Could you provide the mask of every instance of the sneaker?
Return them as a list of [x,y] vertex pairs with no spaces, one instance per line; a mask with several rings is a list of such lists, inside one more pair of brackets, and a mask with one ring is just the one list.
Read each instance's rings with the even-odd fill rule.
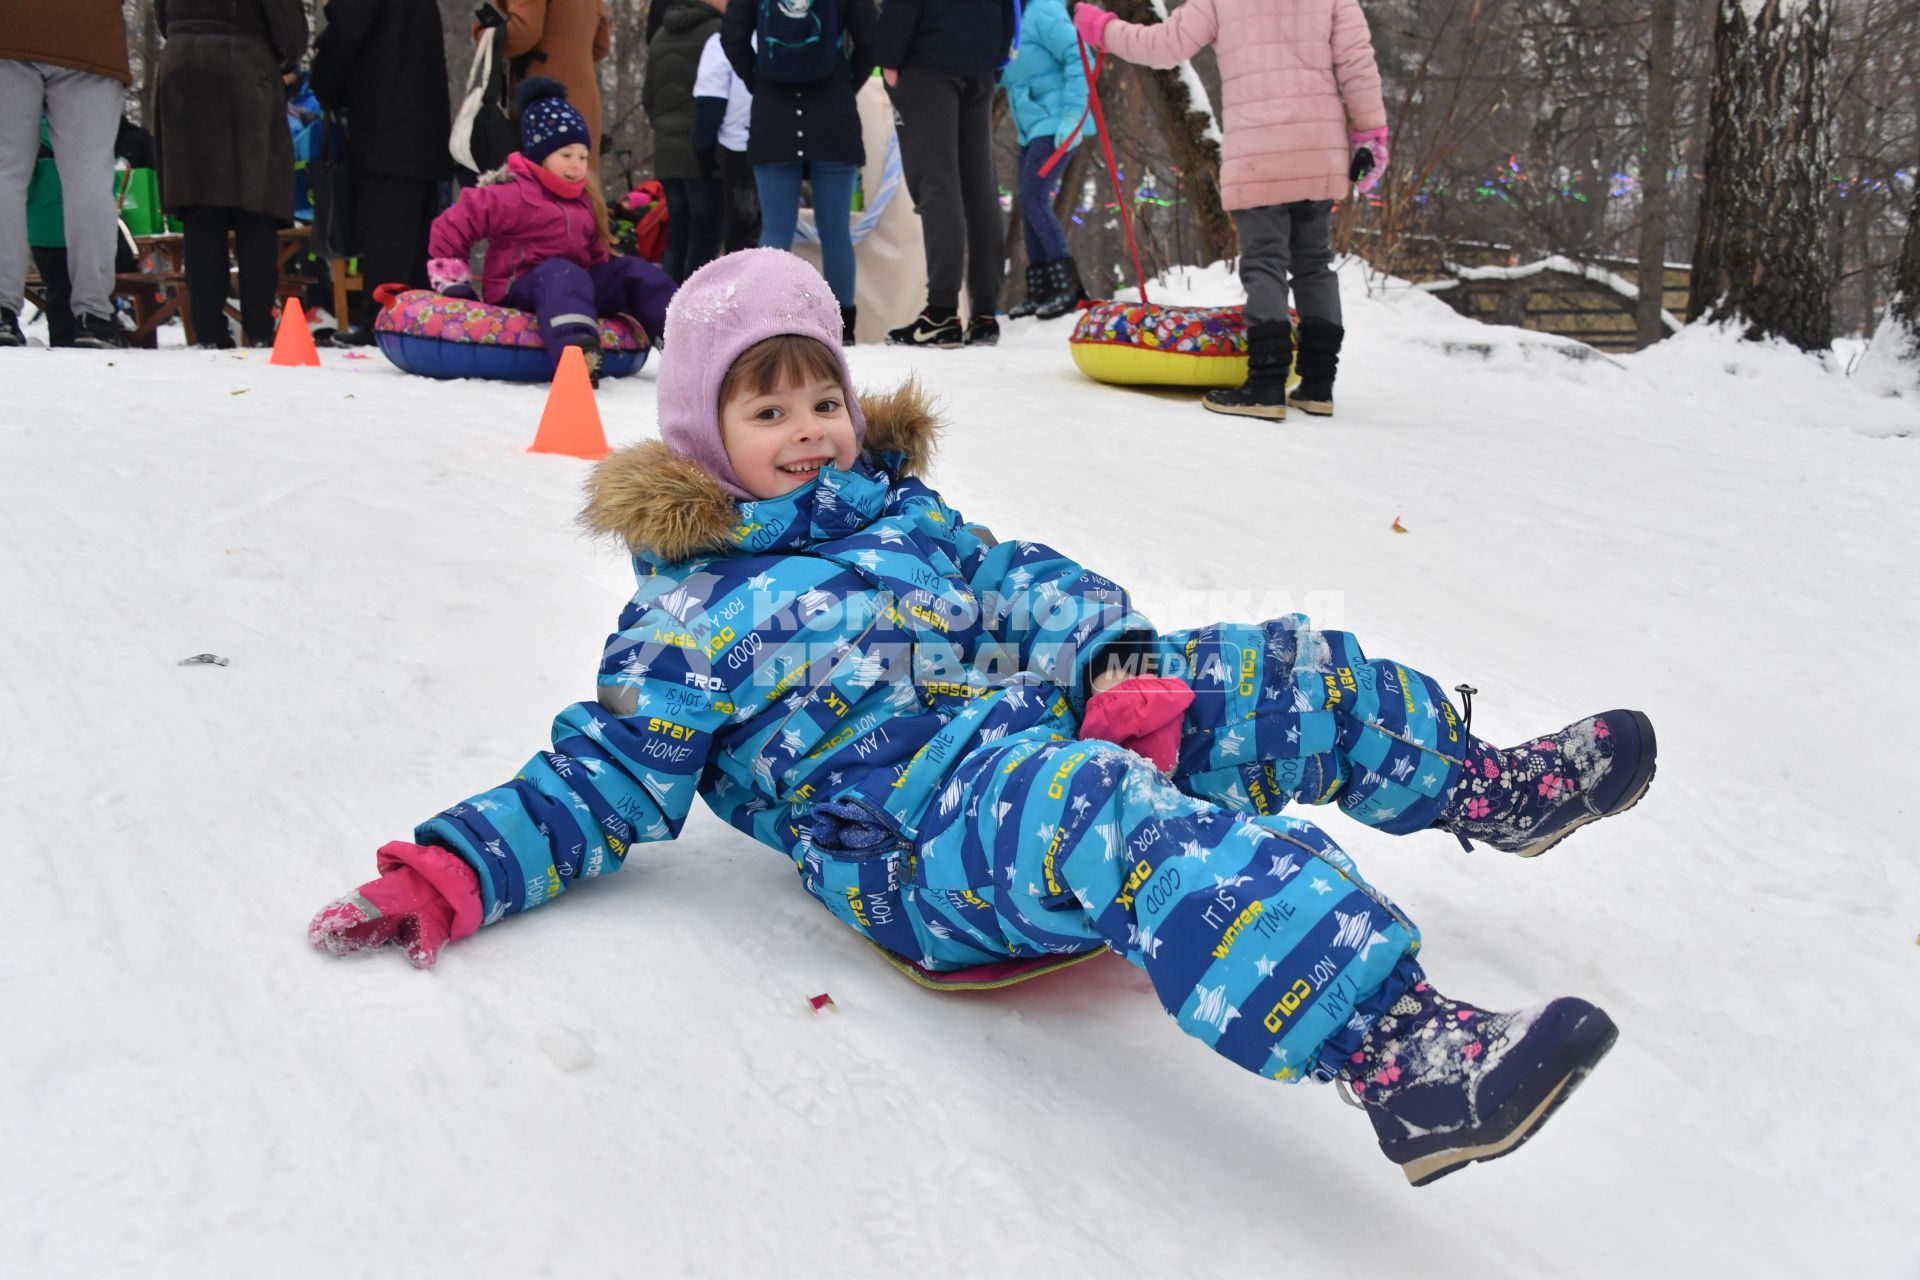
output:
[[1410,987],[1370,1029],[1336,1076],[1347,1093],[1368,1115],[1383,1153],[1401,1167],[1413,1186],[1425,1185],[1472,1162],[1492,1160],[1511,1153],[1530,1139],[1613,1046],[1618,1030],[1606,1013],[1584,1000],[1566,997],[1511,1013],[1492,1013],[1442,996],[1423,980]]
[[1284,421],[1287,407],[1286,383],[1293,356],[1292,326],[1284,323],[1250,325],[1247,334],[1249,368],[1247,380],[1240,387],[1210,390],[1203,399],[1203,407],[1217,413]]
[[1006,313],[1010,320],[1034,315],[1049,293],[1049,264],[1029,264],[1026,268],[1026,293],[1023,300],[1008,307]]
[[1657,743],[1651,722],[1641,711],[1615,710],[1578,721],[1555,733],[1503,751],[1470,737],[1466,763],[1436,825],[1453,833],[1465,844],[1475,841],[1525,857],[1538,856],[1585,824],[1630,809],[1646,793],[1655,771]]
[[75,334],[73,346],[81,348],[114,350],[124,348],[125,342],[116,320],[88,315],[80,315],[75,317]]
[[0,347],[23,347],[27,345],[25,336],[19,324],[17,313],[12,309],[0,308]]
[[1000,329],[996,318],[989,316],[976,316],[968,324],[965,333],[964,344],[968,346],[996,346],[1000,337]]
[[965,344],[965,336],[957,314],[953,312],[936,312],[928,307],[910,324],[888,331],[888,344],[923,347],[958,348]]

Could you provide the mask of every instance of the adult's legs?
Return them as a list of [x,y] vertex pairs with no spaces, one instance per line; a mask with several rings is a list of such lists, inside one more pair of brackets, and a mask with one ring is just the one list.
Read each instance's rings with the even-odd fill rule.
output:
[[34,247],[32,257],[41,279],[46,305],[44,311],[47,320],[49,346],[55,348],[72,347],[76,330],[74,314],[71,309],[71,291],[66,252],[63,248]]
[[856,262],[851,233],[851,202],[857,179],[857,169],[852,164],[816,162],[811,166],[815,221],[821,243],[823,274],[836,299],[843,307],[856,305]]
[[927,308],[948,313],[956,311],[966,256],[966,209],[962,185],[959,130],[963,88],[962,77],[911,68],[901,69],[897,84],[888,90],[896,110],[900,151],[906,184],[921,220],[928,273]]
[[760,246],[791,250],[797,226],[802,169],[799,162],[754,165],[761,219]]
[[597,350],[599,337],[594,281],[587,270],[570,261],[556,258],[545,261],[513,281],[503,301],[508,306],[533,312],[552,365],[557,370],[563,349],[570,344],[592,344]]
[[30,259],[25,213],[26,195],[38,158],[44,82],[39,65],[0,58],[0,309],[18,315],[24,303],[24,283]]
[[108,77],[62,68],[45,68],[45,103],[51,142],[61,178],[69,269],[75,315],[111,321],[118,222],[114,197],[114,141],[118,130],[125,86]]
[[992,110],[997,78],[991,76],[962,76],[957,123],[957,159],[966,228],[967,276],[972,316],[977,319],[996,315],[1003,274],[1004,218],[1000,204],[992,134]]
[[651,340],[659,340],[663,334],[667,307],[677,287],[676,282],[659,267],[639,257],[614,257],[592,268],[589,274],[593,284],[594,309],[598,316],[630,315],[639,321]]
[[245,211],[234,211],[235,253],[243,334],[249,345],[270,345],[276,336],[273,311],[278,281],[278,221],[271,216]]
[[683,281],[689,273],[687,265],[688,251],[693,229],[688,184],[685,179],[667,178],[661,180],[668,211],[668,230],[667,243],[661,265],[668,275],[677,281]]
[[722,184],[718,179],[691,179],[684,182],[688,211],[688,239],[684,253],[684,270],[688,276],[718,256],[725,229]]
[[221,207],[197,206],[182,210],[183,236],[183,273],[189,296],[189,308],[197,342],[201,346],[226,348],[234,346],[224,308],[232,277],[227,238],[236,211]]
[[725,225],[723,252],[730,253],[760,244],[761,236],[759,192],[753,167],[744,154],[719,147],[725,192]]
[[372,291],[380,284],[395,283],[413,287],[426,287],[427,235],[437,204],[437,183],[427,180],[356,174],[354,180],[355,202],[354,216],[361,243],[361,273],[367,288],[350,298],[351,321],[363,325],[372,324],[377,308]]

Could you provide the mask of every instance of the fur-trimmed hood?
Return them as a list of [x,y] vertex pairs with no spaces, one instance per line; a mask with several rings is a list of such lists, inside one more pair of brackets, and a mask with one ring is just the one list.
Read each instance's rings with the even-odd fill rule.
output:
[[[732,533],[741,520],[737,502],[707,470],[673,452],[663,441],[649,440],[617,450],[596,466],[587,483],[587,501],[580,520],[590,532],[618,537],[635,555],[663,564],[677,564],[703,555],[724,554],[737,550]],[[930,464],[940,427],[933,402],[911,377],[889,393],[861,393],[860,402],[866,421],[865,452],[876,460],[886,459],[895,477],[922,476]]]

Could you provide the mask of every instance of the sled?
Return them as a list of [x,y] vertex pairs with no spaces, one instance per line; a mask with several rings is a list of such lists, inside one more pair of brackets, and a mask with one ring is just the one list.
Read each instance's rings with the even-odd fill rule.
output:
[[876,951],[896,969],[917,984],[932,990],[947,991],[972,991],[1000,989],[1053,973],[1108,953],[1106,948],[1075,954],[1012,959],[943,972],[930,970],[911,960],[889,951],[868,939]]

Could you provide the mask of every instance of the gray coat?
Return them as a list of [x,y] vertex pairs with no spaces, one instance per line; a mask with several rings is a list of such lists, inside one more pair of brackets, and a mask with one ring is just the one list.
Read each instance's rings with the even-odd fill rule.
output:
[[156,0],[157,22],[166,42],[158,62],[155,116],[164,208],[174,213],[197,206],[245,210],[292,222],[294,185],[293,158],[282,73],[294,69],[307,44],[308,26],[301,0]]

